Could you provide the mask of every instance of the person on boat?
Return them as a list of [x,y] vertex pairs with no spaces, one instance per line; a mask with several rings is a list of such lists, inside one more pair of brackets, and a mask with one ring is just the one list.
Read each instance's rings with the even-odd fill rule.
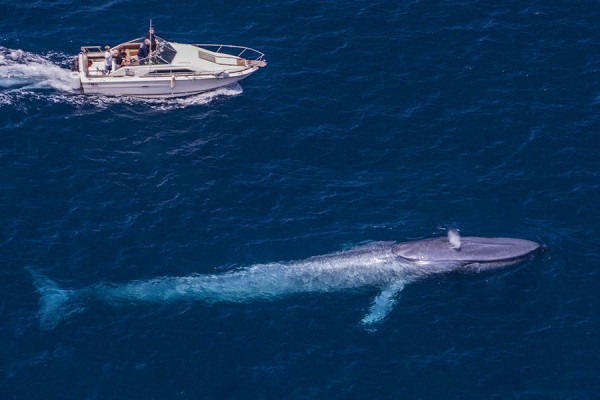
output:
[[112,69],[113,58],[112,53],[110,49],[110,46],[106,45],[105,47],[105,51],[104,55],[105,61],[104,71],[105,73],[109,73]]
[[154,28],[150,27],[150,28],[146,36],[146,39],[150,40],[150,49],[151,51],[155,51],[157,47],[158,43],[158,42],[154,33]]
[[140,65],[144,65],[148,56],[150,55],[150,39],[145,39],[143,43],[140,46],[138,50],[138,57],[139,63]]
[[124,65],[127,55],[125,51],[121,48],[118,48],[114,50],[113,58],[115,66],[113,69],[114,70],[118,69]]

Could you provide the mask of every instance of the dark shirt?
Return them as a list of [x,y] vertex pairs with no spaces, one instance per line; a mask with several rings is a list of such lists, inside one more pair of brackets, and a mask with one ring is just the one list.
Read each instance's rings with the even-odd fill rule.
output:
[[115,57],[114,56],[116,67],[121,66],[126,57],[126,52],[122,51],[119,51]]
[[149,46],[144,43],[142,43],[139,48],[138,53],[138,60],[140,60],[140,64],[142,64],[144,63],[142,59],[144,59],[148,57],[150,50],[149,51]]

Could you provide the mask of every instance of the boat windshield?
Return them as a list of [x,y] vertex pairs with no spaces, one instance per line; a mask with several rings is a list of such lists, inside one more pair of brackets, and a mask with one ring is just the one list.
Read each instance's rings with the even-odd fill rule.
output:
[[162,61],[167,64],[171,64],[177,52],[168,41],[161,40],[158,44],[156,51],[155,56]]

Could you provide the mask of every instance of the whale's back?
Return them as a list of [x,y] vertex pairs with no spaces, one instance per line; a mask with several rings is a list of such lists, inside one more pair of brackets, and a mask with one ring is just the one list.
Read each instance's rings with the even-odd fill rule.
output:
[[535,252],[541,247],[538,243],[524,239],[506,238],[460,237],[460,248],[449,241],[447,237],[438,238],[398,244],[394,248],[395,254],[408,260],[424,264],[447,262],[453,262],[461,264],[474,263],[496,263],[522,259]]

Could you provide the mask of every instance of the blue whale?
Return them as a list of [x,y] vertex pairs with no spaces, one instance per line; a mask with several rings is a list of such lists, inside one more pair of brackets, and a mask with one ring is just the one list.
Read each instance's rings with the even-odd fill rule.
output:
[[116,306],[145,303],[166,303],[184,300],[195,300],[207,303],[230,302],[242,303],[257,300],[275,300],[290,294],[315,292],[326,293],[362,287],[374,287],[380,290],[361,322],[368,326],[378,323],[389,314],[397,300],[398,294],[406,284],[426,277],[455,271],[478,272],[509,266],[525,261],[543,248],[540,244],[528,240],[509,238],[462,237],[451,231],[448,236],[403,243],[387,242],[374,242],[347,250],[297,261],[259,264],[220,274],[198,274],[182,277],[161,277],[144,281],[137,281],[121,284],[102,283],[78,289],[63,289],[46,277],[30,269],[34,283],[40,295],[40,310],[38,314],[41,330],[53,329],[66,317],[83,311],[90,301],[99,301]]

